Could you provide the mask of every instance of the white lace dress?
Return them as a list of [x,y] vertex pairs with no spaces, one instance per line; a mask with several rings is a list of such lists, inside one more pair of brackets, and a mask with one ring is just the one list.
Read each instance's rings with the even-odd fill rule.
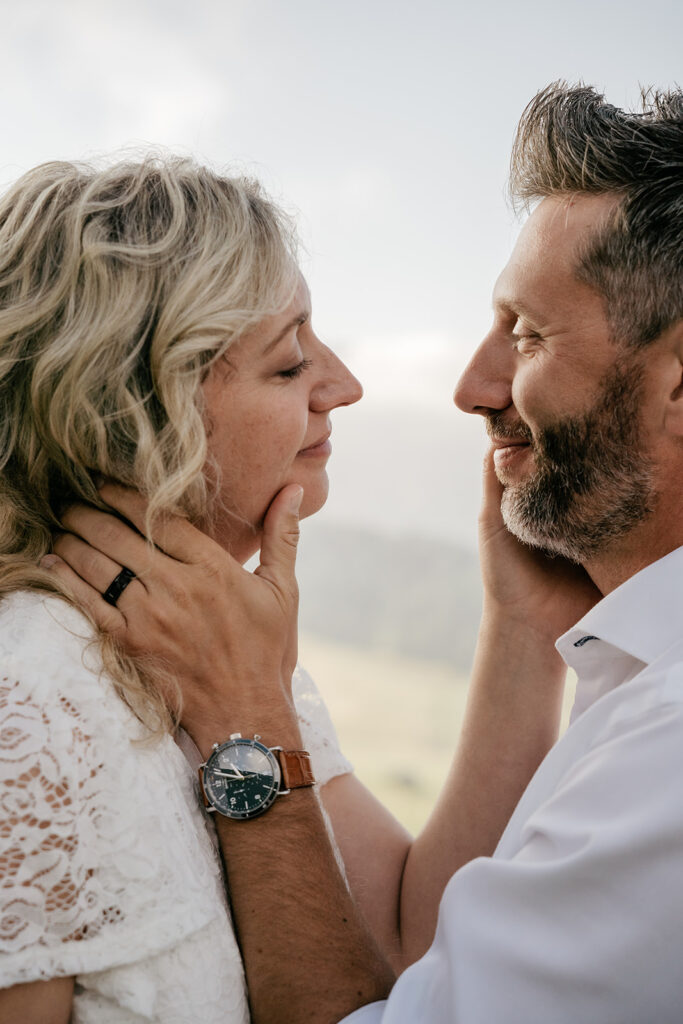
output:
[[[0,603],[0,987],[61,976],[76,976],[72,1024],[198,1024],[247,1024],[249,1017],[242,966],[231,923],[211,821],[201,810],[194,766],[170,735],[155,743],[143,742],[144,730],[103,675],[89,625],[79,613],[57,598],[21,592]],[[320,783],[352,769],[341,754],[327,711],[309,676],[297,669],[294,682],[304,741]]]

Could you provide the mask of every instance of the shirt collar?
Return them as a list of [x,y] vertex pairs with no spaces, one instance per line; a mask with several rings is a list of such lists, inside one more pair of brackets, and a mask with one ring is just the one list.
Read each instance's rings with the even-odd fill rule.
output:
[[571,629],[558,639],[556,646],[566,663],[577,670],[577,651],[590,648],[590,640],[598,639],[648,665],[683,637],[683,545],[638,572],[601,600]]

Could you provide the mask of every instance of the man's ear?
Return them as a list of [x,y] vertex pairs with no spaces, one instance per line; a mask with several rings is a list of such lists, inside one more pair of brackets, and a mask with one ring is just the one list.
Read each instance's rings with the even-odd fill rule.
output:
[[683,318],[665,332],[665,336],[671,356],[668,373],[665,420],[667,428],[670,434],[683,438]]

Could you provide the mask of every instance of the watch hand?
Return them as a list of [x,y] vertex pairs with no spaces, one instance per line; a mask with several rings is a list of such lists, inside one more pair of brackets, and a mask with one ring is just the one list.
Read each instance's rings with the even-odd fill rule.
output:
[[237,774],[218,768],[214,768],[213,771],[215,774],[234,780],[242,780],[246,777],[240,773],[235,769]]

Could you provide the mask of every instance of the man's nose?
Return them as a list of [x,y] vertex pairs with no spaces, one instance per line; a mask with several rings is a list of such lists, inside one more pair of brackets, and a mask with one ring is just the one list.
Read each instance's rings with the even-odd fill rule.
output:
[[458,381],[453,396],[454,402],[459,409],[467,413],[488,416],[493,412],[502,411],[512,403],[511,385],[513,368],[512,363],[513,352],[505,353],[490,334],[484,340],[475,353]]

